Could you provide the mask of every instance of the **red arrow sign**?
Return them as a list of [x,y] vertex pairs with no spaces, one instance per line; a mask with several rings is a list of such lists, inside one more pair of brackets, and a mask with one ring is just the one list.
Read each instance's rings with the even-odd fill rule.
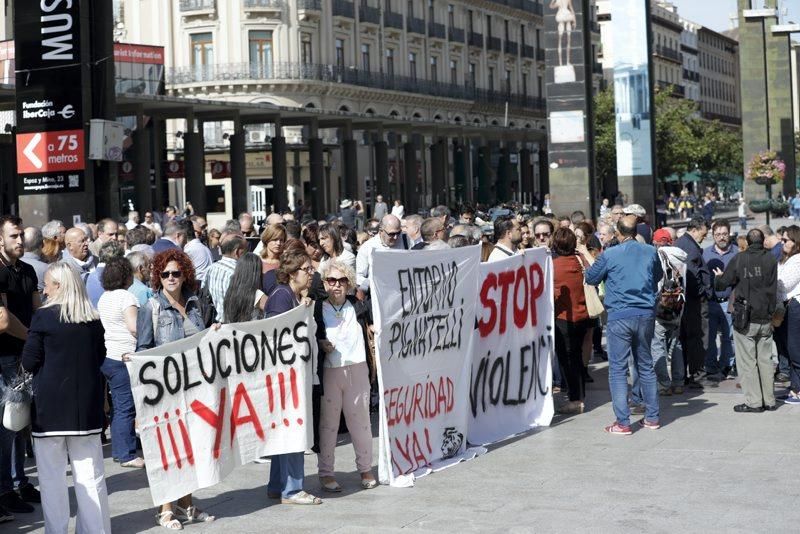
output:
[[84,133],[83,129],[16,134],[17,168],[18,173],[23,174],[45,173],[59,171],[75,171],[85,169],[84,140]]

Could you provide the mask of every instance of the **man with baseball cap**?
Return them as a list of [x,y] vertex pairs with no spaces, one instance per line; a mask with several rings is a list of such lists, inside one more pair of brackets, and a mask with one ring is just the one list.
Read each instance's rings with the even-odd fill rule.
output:
[[631,204],[623,209],[624,215],[633,215],[637,217],[637,240],[647,244],[652,244],[653,232],[649,225],[645,222],[646,212],[645,208],[638,204]]

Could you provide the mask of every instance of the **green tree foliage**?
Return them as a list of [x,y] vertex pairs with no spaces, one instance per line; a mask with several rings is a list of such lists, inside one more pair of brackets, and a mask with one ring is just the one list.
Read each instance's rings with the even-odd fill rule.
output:
[[[707,121],[700,116],[697,103],[691,100],[673,97],[670,90],[656,91],[655,100],[656,114],[655,118],[657,163],[656,173],[661,181],[674,174],[683,174],[698,170],[704,177],[716,181],[729,175],[740,175],[743,167],[741,131],[721,124],[717,121]],[[595,150],[597,177],[601,180],[616,173],[616,142],[613,87],[609,87],[595,96]]]

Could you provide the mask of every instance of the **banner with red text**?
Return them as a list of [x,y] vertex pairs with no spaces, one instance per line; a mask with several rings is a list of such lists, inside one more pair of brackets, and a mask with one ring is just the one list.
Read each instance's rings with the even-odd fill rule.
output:
[[468,387],[480,259],[480,246],[453,249],[413,252],[389,250],[373,251],[370,283],[376,338],[377,358],[381,396],[379,447],[379,475],[382,482],[409,486],[414,480],[409,475],[420,469],[432,467],[443,460],[458,458],[465,450],[469,407]]
[[224,325],[217,331],[207,330],[189,338],[132,355],[128,367],[151,494],[155,505],[168,502],[221,481],[235,468],[263,456],[307,450],[313,439],[311,398],[312,376],[316,354],[315,325],[311,308],[301,306],[274,318],[255,322]]
[[528,249],[524,255],[513,256],[494,262],[481,264],[477,315],[478,325],[473,346],[472,369],[470,383],[470,418],[468,440],[470,444],[488,444],[542,425],[549,425],[554,413],[551,385],[552,379],[551,363],[554,357],[554,320],[552,286],[552,260],[544,248]]

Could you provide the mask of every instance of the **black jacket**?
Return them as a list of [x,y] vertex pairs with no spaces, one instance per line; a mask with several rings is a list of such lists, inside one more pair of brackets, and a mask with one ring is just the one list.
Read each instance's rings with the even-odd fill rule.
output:
[[711,273],[706,264],[703,258],[703,250],[690,234],[686,233],[675,242],[675,246],[687,253],[686,298],[699,299],[703,297],[710,298],[713,296],[711,277]]
[[104,382],[100,368],[105,359],[104,330],[99,320],[77,324],[60,322],[58,306],[40,308],[34,314],[22,354],[22,364],[25,370],[34,374],[33,388],[34,396],[32,411],[32,432],[34,437],[100,434],[104,424]]
[[736,255],[728,265],[722,276],[715,277],[715,289],[721,291],[732,286],[735,290],[736,299],[746,299],[750,309],[750,323],[769,324],[776,307],[777,279],[777,262],[771,253],[759,245],[749,245],[746,250]]

